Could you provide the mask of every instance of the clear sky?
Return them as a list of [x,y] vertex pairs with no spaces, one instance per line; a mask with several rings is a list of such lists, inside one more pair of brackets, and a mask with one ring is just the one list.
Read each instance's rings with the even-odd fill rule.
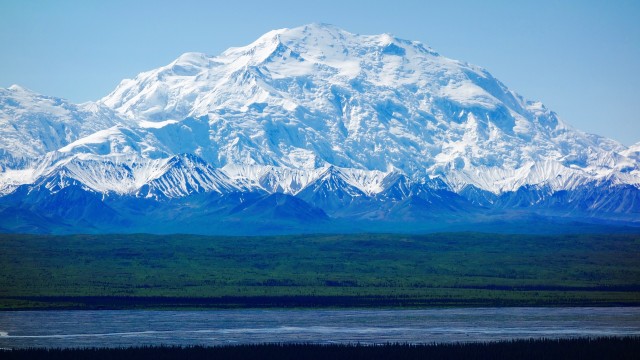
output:
[[271,29],[297,26],[314,22],[330,23],[353,33],[368,34],[391,33],[401,38],[421,41],[445,56],[483,66],[509,87],[530,100],[540,100],[567,122],[582,130],[606,136],[630,146],[640,140],[640,0],[536,0],[520,1],[516,0],[368,1],[331,0],[311,1],[229,1],[161,0],[145,1],[123,0],[0,0],[0,88],[18,84],[38,92],[79,102],[98,99],[112,91],[119,82],[140,72],[167,64],[184,52],[195,51],[215,55],[229,47],[246,45]]

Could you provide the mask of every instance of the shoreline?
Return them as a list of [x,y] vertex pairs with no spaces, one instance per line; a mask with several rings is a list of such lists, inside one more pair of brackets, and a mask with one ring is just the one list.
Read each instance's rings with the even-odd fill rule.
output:
[[564,307],[640,307],[640,301],[603,301],[584,299],[569,301],[559,301],[513,300],[507,299],[490,301],[486,299],[445,299],[373,296],[252,296],[248,297],[228,296],[210,298],[188,297],[94,296],[25,296],[23,297],[0,297],[0,303],[4,304],[0,311],[47,311],[70,310],[196,310],[253,309],[416,309],[463,308],[495,308],[528,307],[553,308]]

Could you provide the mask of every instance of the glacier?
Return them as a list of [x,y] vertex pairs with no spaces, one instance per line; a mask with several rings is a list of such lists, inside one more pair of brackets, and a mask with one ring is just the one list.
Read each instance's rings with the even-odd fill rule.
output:
[[574,128],[540,102],[527,100],[504,85],[483,68],[444,57],[424,44],[388,35],[357,35],[327,24],[312,24],[268,32],[247,46],[231,48],[217,56],[187,52],[169,64],[122,81],[114,91],[97,101],[81,104],[38,94],[16,85],[0,92],[0,230],[34,232],[96,231],[235,232],[237,224],[245,224],[248,232],[311,231],[368,231],[374,223],[386,229],[449,225],[456,227],[512,219],[514,223],[540,217],[592,223],[612,222],[632,226],[640,226],[640,143],[630,147]]

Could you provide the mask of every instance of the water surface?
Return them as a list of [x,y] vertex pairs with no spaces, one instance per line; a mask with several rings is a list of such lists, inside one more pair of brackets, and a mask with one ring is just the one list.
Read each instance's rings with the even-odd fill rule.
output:
[[165,311],[128,310],[118,311],[40,311],[0,312],[0,348],[36,347],[114,347],[140,345],[216,345],[275,342],[354,343],[377,344],[391,342],[416,343],[431,343],[503,340],[521,338],[557,338],[640,335],[640,308],[621,307],[617,308],[471,308],[412,310],[316,310],[312,309],[278,310],[243,309],[239,310]]

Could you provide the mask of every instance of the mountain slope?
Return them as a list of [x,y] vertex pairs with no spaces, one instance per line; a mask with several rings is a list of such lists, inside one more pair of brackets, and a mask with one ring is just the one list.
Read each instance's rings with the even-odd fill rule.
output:
[[[207,116],[210,147],[216,148],[202,158],[218,167],[233,164],[269,165],[308,170],[332,164],[340,167],[384,171],[398,169],[411,177],[440,176],[457,191],[468,184],[496,193],[516,190],[519,186],[544,182],[555,189],[563,189],[624,170],[636,172],[631,182],[638,183],[637,162],[620,154],[626,148],[612,141],[572,129],[540,103],[528,101],[508,89],[483,69],[443,57],[420,43],[398,39],[386,34],[373,36],[355,35],[328,25],[309,25],[303,27],[269,32],[248,46],[230,49],[215,58],[199,54],[185,54],[167,66],[141,74],[133,80],[126,80],[101,102],[125,115],[162,129],[187,116]],[[550,172],[571,178],[567,183],[550,182]]]
[[48,152],[57,150],[72,142],[96,132],[124,122],[116,113],[109,108],[99,103],[87,103],[79,105],[72,104],[62,99],[40,95],[19,86],[14,85],[6,89],[0,89],[0,149],[1,154],[0,164],[9,168],[16,168],[22,166],[26,162],[32,162]]
[[[640,159],[637,144],[629,148],[608,139],[576,130],[539,102],[526,100],[479,67],[444,57],[421,43],[387,35],[356,35],[330,25],[312,24],[296,28],[271,31],[247,46],[232,48],[215,57],[197,53],[184,54],[170,64],[123,81],[112,93],[93,103],[76,105],[15,86],[0,91],[0,196],[0,211],[24,214],[11,225],[0,221],[0,228],[36,228],[34,219],[46,219],[43,229],[58,221],[69,227],[90,224],[94,216],[105,225],[112,220],[120,230],[157,228],[163,231],[207,231],[208,226],[229,227],[243,215],[255,224],[277,223],[278,217],[289,231],[292,223],[339,221],[342,230],[361,221],[423,223],[478,221],[498,217],[530,219],[545,216],[640,223]],[[73,209],[62,213],[45,204],[63,205],[46,197],[65,199]],[[145,217],[145,211],[163,223],[156,226]],[[102,219],[96,199],[105,206]]]

